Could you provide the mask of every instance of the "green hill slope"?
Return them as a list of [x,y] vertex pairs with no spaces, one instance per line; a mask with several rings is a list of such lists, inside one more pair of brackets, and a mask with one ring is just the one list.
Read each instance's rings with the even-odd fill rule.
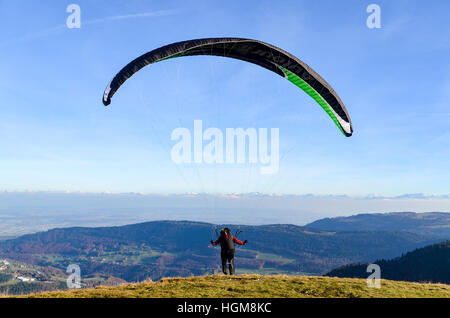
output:
[[[378,260],[373,263],[380,265],[382,277],[393,280],[405,281],[445,283],[450,285],[450,241],[432,245],[409,252],[399,257],[389,260]],[[350,264],[337,268],[326,274],[328,276],[358,278],[368,277],[366,270],[368,263],[363,264]]]
[[450,213],[438,212],[421,213],[407,212],[393,212],[391,213],[383,213],[359,214],[347,217],[324,218],[306,225],[306,227],[318,230],[329,231],[406,231],[416,233],[441,236],[441,237],[448,238],[450,234]]
[[169,278],[156,282],[147,282],[123,285],[116,287],[98,287],[94,289],[74,290],[62,292],[55,292],[36,294],[26,297],[51,298],[156,298],[278,298],[316,298],[320,297],[357,298],[385,297],[389,298],[398,297],[440,297],[450,298],[450,285],[410,283],[382,280],[380,289],[368,288],[365,279],[347,279],[327,277],[297,276],[288,276],[284,275],[274,276],[244,275],[231,277],[219,275],[207,276],[184,278]]
[[[68,264],[78,264],[82,269],[84,278],[94,278],[98,276],[119,278],[128,282],[135,282],[151,279],[155,281],[163,277],[179,277],[198,276],[214,273],[220,263],[220,251],[209,244],[210,240],[216,237],[211,224],[195,222],[158,221],[115,227],[87,228],[72,228],[56,229],[29,235],[6,241],[0,241],[0,258],[15,260],[39,266],[51,266],[65,271]],[[236,258],[237,268],[249,273],[268,274],[272,273],[293,275],[306,274],[320,275],[345,264],[370,261],[383,258],[392,258],[414,249],[442,241],[442,239],[431,236],[400,231],[395,232],[379,231],[332,232],[315,230],[292,225],[265,225],[263,226],[241,226],[242,234],[240,239],[248,239],[249,244],[238,249]],[[229,226],[235,230],[237,226]]]

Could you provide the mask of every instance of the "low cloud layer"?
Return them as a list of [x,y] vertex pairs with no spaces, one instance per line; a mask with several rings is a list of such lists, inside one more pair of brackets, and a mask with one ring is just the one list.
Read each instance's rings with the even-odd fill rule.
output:
[[407,211],[417,212],[450,211],[450,196],[442,195],[409,194],[393,197],[386,197],[373,195],[364,197],[300,195],[265,195],[256,193],[248,194],[226,194],[222,195],[200,194],[176,194],[168,195],[125,193],[120,194],[102,193],[28,192],[2,192],[0,196],[0,215],[11,215],[24,216],[31,213],[36,217],[51,215],[63,222],[65,219],[76,220],[78,215],[80,219],[84,219],[88,216],[105,221],[112,220],[119,220],[124,223],[160,219],[180,219],[220,223],[225,222],[255,224],[280,223],[289,223],[302,225],[324,217],[347,216],[362,213],[402,212]]

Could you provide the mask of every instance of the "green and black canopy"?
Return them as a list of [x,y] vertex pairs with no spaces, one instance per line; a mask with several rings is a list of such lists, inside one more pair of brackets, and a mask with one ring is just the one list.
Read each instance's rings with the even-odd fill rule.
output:
[[300,88],[313,98],[329,115],[345,136],[350,137],[353,132],[351,120],[343,103],[331,86],[319,75],[306,64],[294,56],[277,47],[260,41],[240,38],[205,38],[174,43],[151,51],[137,58],[124,67],[113,79],[104,91],[103,102],[105,106],[109,105],[113,96],[123,83],[141,69],[146,66],[166,59],[185,56],[204,55],[212,55],[233,58],[259,65],[284,77]]

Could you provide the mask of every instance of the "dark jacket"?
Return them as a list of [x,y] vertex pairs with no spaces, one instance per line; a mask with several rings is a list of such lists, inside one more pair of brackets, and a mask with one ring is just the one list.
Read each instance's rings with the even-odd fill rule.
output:
[[220,243],[222,251],[223,250],[235,250],[235,243],[239,245],[244,245],[244,243],[230,234],[222,233],[219,237],[214,243],[213,241],[213,245],[216,245]]

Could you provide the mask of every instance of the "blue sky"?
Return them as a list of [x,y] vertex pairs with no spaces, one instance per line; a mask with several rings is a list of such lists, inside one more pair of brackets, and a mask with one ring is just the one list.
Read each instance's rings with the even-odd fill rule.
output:
[[[390,196],[412,193],[450,194],[450,162],[450,42],[449,1],[389,1],[284,1],[280,4],[270,1],[36,1],[0,0],[0,125],[0,190],[175,193],[198,192],[218,193],[253,192],[292,194],[343,194],[356,196],[374,193]],[[276,45],[297,56],[311,66],[333,86],[347,106],[356,131],[351,138],[345,138],[323,111],[311,98],[282,78],[266,70],[244,62],[214,57],[193,57],[170,60],[144,69],[127,82],[116,95],[108,108],[103,107],[101,100],[104,88],[119,69],[139,55],[166,44],[187,39],[228,36],[254,38]],[[194,119],[202,119],[205,126],[222,128],[251,127],[280,128],[280,172],[270,176],[260,175],[258,165],[176,165],[170,160],[171,132],[178,127],[192,128]],[[82,29],[66,29],[66,7],[73,2],[81,6]],[[366,6],[374,2],[381,6],[382,29],[367,29]]]

